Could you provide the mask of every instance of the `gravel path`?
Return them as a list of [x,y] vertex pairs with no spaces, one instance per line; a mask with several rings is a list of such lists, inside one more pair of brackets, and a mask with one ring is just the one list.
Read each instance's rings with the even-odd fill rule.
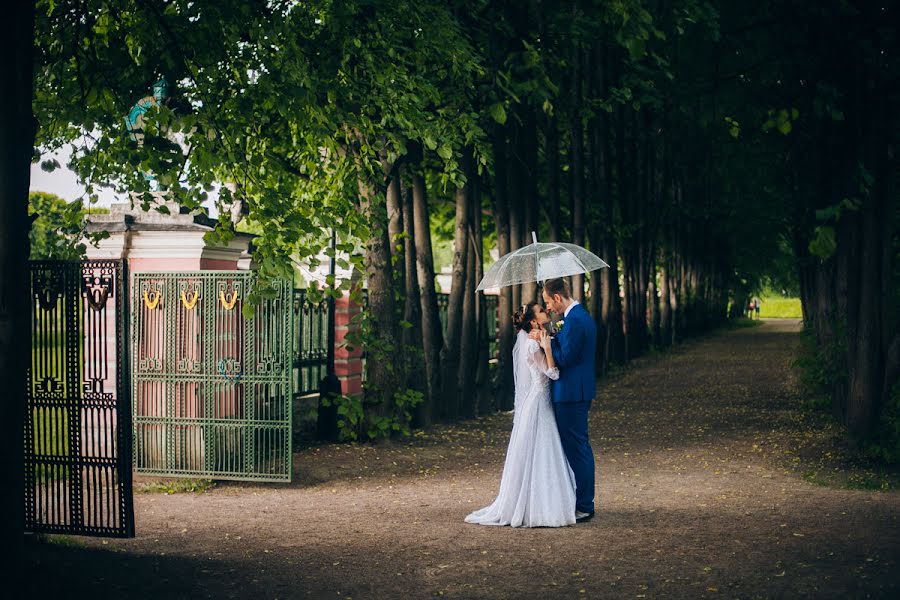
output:
[[504,414],[418,433],[408,440],[376,445],[331,445],[304,449],[295,456],[296,479],[292,485],[221,483],[204,493],[138,494],[135,507],[138,537],[130,540],[55,538],[27,547],[27,572],[42,592],[71,593],[72,589],[98,597],[325,598],[499,598],[898,597],[900,593],[900,495],[895,491],[856,490],[811,483],[815,479],[853,481],[852,467],[826,461],[841,454],[837,429],[801,411],[789,365],[799,339],[797,322],[772,320],[757,327],[724,331],[691,341],[665,354],[644,358],[602,385],[589,422],[597,462],[597,515],[591,522],[568,528],[527,530],[463,524],[465,514],[490,502],[495,496],[512,417]]

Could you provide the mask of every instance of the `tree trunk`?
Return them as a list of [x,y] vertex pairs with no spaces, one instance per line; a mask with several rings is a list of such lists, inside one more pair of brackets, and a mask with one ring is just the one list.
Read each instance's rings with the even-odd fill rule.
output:
[[[511,318],[513,307],[512,287],[508,286],[500,289],[498,300],[498,323],[499,335],[497,404],[499,409],[508,410],[512,408],[514,399],[513,392],[512,352],[514,340],[514,333]],[[502,126],[496,126],[494,132],[494,215],[498,254],[502,256],[510,252],[510,229],[509,208],[507,192],[507,145]]]
[[24,471],[23,429],[24,425],[27,369],[31,355],[29,278],[28,274],[29,238],[28,200],[30,181],[30,165],[35,135],[32,108],[34,16],[35,8],[33,1],[12,2],[4,11],[7,24],[0,46],[4,58],[0,72],[4,86],[0,99],[0,368],[5,381],[2,443],[2,479],[5,485],[2,508],[2,538],[8,551],[16,558],[23,541]]
[[[631,146],[627,143],[628,131],[627,122],[628,108],[620,106],[616,108],[616,125],[615,129],[616,163],[618,203],[622,226],[631,225],[633,174],[627,169],[627,165],[632,164],[634,159],[627,152]],[[621,362],[628,362],[630,355],[629,343],[631,324],[630,312],[633,304],[631,297],[631,282],[629,250],[630,246],[630,232],[622,234],[617,247],[617,259],[620,263],[622,284],[620,300],[621,314]]]
[[[570,116],[570,132],[572,180],[571,200],[572,214],[572,243],[584,247],[585,239],[584,171],[584,134],[582,112],[582,92],[583,60],[582,51],[576,47],[573,52],[573,59],[571,79],[572,108]],[[578,274],[572,277],[572,290],[573,298],[584,303],[584,275]]]
[[[602,337],[602,353],[601,371],[604,375],[608,370],[610,363],[622,363],[623,333],[622,313],[619,282],[619,263],[616,236],[620,216],[617,204],[620,200],[614,193],[615,188],[621,196],[621,163],[617,160],[615,164],[619,169],[614,169],[614,155],[617,159],[621,148],[617,143],[617,130],[610,127],[610,115],[605,115],[599,118],[598,129],[598,169],[602,174],[604,182],[601,188],[604,193],[603,212],[605,219],[602,243],[602,258],[609,264],[608,268],[601,270],[601,288],[602,300],[600,312]],[[607,70],[610,65],[610,56],[604,45],[603,52],[601,86],[604,96],[607,92],[608,84]],[[619,185],[614,188],[614,173]]]
[[603,256],[609,267],[601,270],[602,275],[601,284],[602,303],[601,308],[601,320],[603,324],[603,374],[607,371],[611,363],[619,364],[623,363],[623,327],[621,302],[618,278],[618,259],[614,239],[608,236],[603,239]]
[[425,181],[421,173],[415,172],[412,176],[413,215],[416,258],[416,270],[421,302],[423,350],[424,354],[427,396],[426,401],[417,412],[417,422],[423,426],[433,422],[440,400],[440,356],[443,344],[443,338],[436,293],[435,278]]
[[456,205],[454,250],[452,265],[452,280],[448,306],[446,343],[442,352],[444,395],[442,417],[446,420],[456,419],[460,413],[460,390],[449,382],[458,381],[459,366],[461,361],[460,350],[462,333],[463,305],[466,289],[466,282],[469,241],[469,216],[471,212],[469,205],[470,193],[466,186],[457,188],[455,198]]
[[[603,111],[596,111],[587,122],[587,152],[589,164],[590,181],[589,190],[586,194],[587,202],[596,209],[584,216],[591,250],[602,257],[602,241],[604,228],[608,226],[609,218],[602,209],[607,201],[606,195],[608,187],[605,169],[606,160],[605,151],[604,128],[607,116]],[[605,331],[601,317],[603,301],[601,291],[603,274],[598,270],[590,273],[590,311],[598,328],[597,349],[595,353],[597,371],[603,371],[603,350],[605,346]],[[586,78],[589,84],[588,98],[600,98],[605,96],[605,70],[603,46],[596,42],[591,49],[591,58]]]
[[644,215],[642,210],[643,168],[639,139],[639,120],[636,112],[626,108],[625,115],[630,123],[630,135],[623,134],[627,139],[625,146],[628,150],[627,158],[623,151],[622,162],[631,166],[631,171],[622,170],[623,178],[627,181],[623,185],[623,224],[630,227],[630,233],[623,242],[621,255],[625,290],[623,308],[625,319],[625,359],[629,360],[641,354],[646,336],[646,288],[642,273],[643,251],[642,238],[643,231],[642,222]]
[[[523,245],[532,244],[532,231],[537,232],[538,228],[537,218],[539,213],[537,176],[538,172],[538,165],[537,152],[538,148],[537,129],[537,122],[532,107],[526,107],[523,113],[523,124],[520,137],[520,146],[517,151],[522,155],[522,167],[520,174],[524,188],[522,197],[525,208],[523,215],[523,225],[522,229]],[[533,281],[522,284],[522,292],[521,303],[526,303],[538,300],[538,281]]]
[[[892,245],[893,240],[881,238],[884,232],[883,224],[887,217],[889,177],[888,145],[881,146],[877,141],[880,136],[874,135],[876,142],[866,139],[867,146],[860,159],[869,154],[874,165],[873,189],[861,206],[861,254],[858,268],[859,282],[856,306],[851,305],[847,320],[855,326],[848,328],[848,345],[855,348],[849,355],[849,388],[847,412],[847,423],[849,431],[858,438],[868,438],[875,429],[881,406],[885,370],[882,321],[885,317],[883,310],[885,296],[888,290],[882,289],[882,266],[883,248],[885,244]],[[876,124],[870,124],[870,128],[883,128],[885,124],[882,119]]]
[[546,116],[545,121],[545,153],[547,164],[547,197],[545,206],[549,228],[549,241],[561,241],[560,220],[560,195],[559,191],[560,181],[559,152],[559,133],[555,116]]
[[660,346],[665,347],[670,344],[671,336],[671,315],[672,317],[669,258],[668,252],[661,253],[661,268],[659,278],[660,286],[659,309],[659,342]]
[[900,379],[900,333],[899,331],[888,345],[885,351],[885,366],[884,377],[882,387],[882,401],[884,406],[889,401],[894,387]]
[[[521,127],[514,122],[510,127],[511,133],[510,143],[507,147],[509,164],[511,168],[507,171],[507,180],[505,184],[509,226],[510,252],[522,248],[524,235],[524,207],[523,197],[524,187],[521,180],[523,165],[521,154]],[[511,285],[513,310],[517,310],[523,303],[522,285]]]
[[[588,309],[595,322],[599,325],[600,319],[602,300],[601,288],[602,272],[598,269],[589,273],[589,287],[590,293],[588,305]],[[591,246],[591,250],[597,254],[602,254],[602,250],[598,249],[599,242],[593,242],[601,236],[594,231],[590,234]],[[600,337],[598,336],[597,343],[599,349],[601,342]],[[599,351],[594,356],[599,356]]]
[[[409,326],[404,328],[402,337],[408,362],[406,366],[407,382],[406,387],[427,394],[427,383],[422,380],[420,367],[424,358],[418,354],[417,349],[423,348],[422,321],[421,301],[417,276],[413,190],[409,187],[405,187],[402,197],[402,204],[404,231],[404,256],[405,260],[404,271],[405,275],[404,284],[405,291],[404,320]],[[428,405],[427,398],[413,410],[412,424],[417,427],[423,425],[423,409]]]
[[[595,322],[597,332],[595,354],[595,372],[605,373],[604,364],[605,360],[606,330],[602,317],[604,300],[602,289],[605,269],[599,269],[590,273],[590,312]],[[591,229],[589,238],[592,251],[599,255],[603,254],[602,248],[601,233],[602,229],[600,225],[595,223]]]
[[462,301],[462,327],[460,345],[460,359],[458,373],[458,388],[461,395],[460,408],[460,415],[466,419],[474,417],[477,413],[478,400],[475,386],[478,366],[478,337],[476,299],[476,249],[474,239],[475,203],[480,204],[475,197],[475,173],[471,170],[467,175],[466,193],[468,197],[466,201],[468,212],[466,237],[465,242],[468,246],[466,257],[465,291]]
[[[487,303],[483,292],[473,292],[476,296],[477,371],[476,376],[477,414],[481,415],[490,414],[493,410],[494,393],[491,388],[489,362],[491,358],[488,334],[487,319]],[[473,195],[475,199],[472,213],[474,232],[475,273],[473,290],[484,277],[484,249],[482,219],[482,187],[480,177],[476,177],[473,182]]]
[[661,346],[660,341],[660,322],[659,301],[657,291],[657,286],[656,279],[653,272],[655,270],[651,267],[649,282],[647,291],[648,301],[648,307],[651,337],[651,342],[653,347],[658,348]]
[[[394,391],[397,391],[397,366],[394,361],[399,340],[399,329],[398,314],[395,308],[395,292],[389,240],[388,236],[386,204],[378,189],[378,185],[361,172],[357,179],[360,198],[360,209],[369,227],[369,235],[365,245],[364,264],[368,289],[368,306],[370,337],[367,347],[367,374],[365,390],[366,402],[377,407],[377,412],[382,415],[392,415]],[[386,166],[385,176],[390,178],[390,166]],[[381,190],[385,190],[387,180],[381,182]]]
[[386,192],[386,200],[388,223],[388,232],[394,279],[397,283],[397,290],[402,298],[405,286],[405,245],[401,237],[404,230],[403,209],[401,195],[401,183],[399,173],[395,173],[389,180]]

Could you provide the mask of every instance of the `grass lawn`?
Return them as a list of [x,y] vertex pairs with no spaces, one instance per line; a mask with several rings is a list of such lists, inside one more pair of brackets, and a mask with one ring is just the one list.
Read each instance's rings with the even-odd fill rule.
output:
[[801,303],[799,298],[795,298],[776,296],[761,296],[760,318],[783,318],[802,319],[802,314]]

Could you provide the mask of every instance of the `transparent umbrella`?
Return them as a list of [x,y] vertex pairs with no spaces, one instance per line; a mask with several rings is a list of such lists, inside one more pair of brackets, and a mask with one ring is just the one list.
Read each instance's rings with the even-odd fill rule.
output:
[[584,248],[574,244],[560,242],[542,243],[537,242],[536,234],[532,232],[533,243],[503,256],[492,265],[479,284],[476,291],[490,289],[531,282],[541,282],[554,278],[590,272],[610,265]]

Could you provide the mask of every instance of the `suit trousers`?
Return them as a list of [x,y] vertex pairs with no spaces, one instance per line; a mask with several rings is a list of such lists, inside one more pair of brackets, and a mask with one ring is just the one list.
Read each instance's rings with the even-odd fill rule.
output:
[[595,469],[595,461],[588,435],[588,417],[591,401],[568,403],[552,403],[563,449],[574,474],[576,485],[576,511],[588,513],[594,513]]

